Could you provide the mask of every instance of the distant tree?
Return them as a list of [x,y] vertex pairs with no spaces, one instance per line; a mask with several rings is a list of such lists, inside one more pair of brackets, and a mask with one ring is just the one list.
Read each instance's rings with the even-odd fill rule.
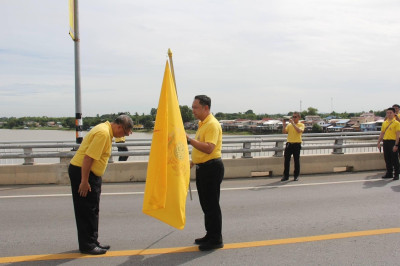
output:
[[139,123],[143,125],[145,129],[152,129],[153,127],[153,120],[151,115],[142,115],[139,119]]
[[157,108],[152,108],[150,112],[150,114],[153,118],[155,120],[157,113]]
[[215,114],[215,118],[219,120],[224,120],[226,116],[224,113],[220,112],[219,112]]
[[308,113],[307,111],[308,115],[317,115],[318,109],[312,107],[308,107]]
[[322,133],[323,131],[321,126],[317,124],[313,124],[312,128],[312,132],[315,133]]
[[243,117],[243,118],[252,120],[256,120],[257,118],[257,116],[253,113],[246,113],[248,114],[244,114]]
[[73,129],[75,128],[75,119],[71,117],[69,117],[65,119],[63,125],[63,126],[68,128]]
[[190,108],[186,105],[182,106],[180,106],[180,109],[183,122],[190,122],[194,120],[194,116],[192,111],[191,108]]
[[254,114],[253,110],[247,110],[245,113],[246,115],[253,114]]
[[6,127],[7,128],[11,129],[17,126],[17,119],[15,118],[9,118],[7,122]]

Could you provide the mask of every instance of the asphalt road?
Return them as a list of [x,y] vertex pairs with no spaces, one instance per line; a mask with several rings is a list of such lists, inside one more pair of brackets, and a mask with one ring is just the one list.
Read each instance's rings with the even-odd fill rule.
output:
[[[223,215],[223,232],[225,249],[201,253],[193,243],[194,239],[204,235],[203,219],[197,195],[193,190],[193,200],[187,199],[186,226],[184,230],[178,230],[141,213],[144,183],[104,184],[100,207],[100,242],[111,245],[111,250],[103,257],[79,256],[70,186],[0,186],[0,264],[15,260],[26,260],[11,265],[400,265],[400,181],[379,179],[383,172],[363,172],[323,175],[301,176],[299,182],[282,182],[276,178],[223,180],[221,196],[221,204]],[[41,261],[32,261],[38,257]]]

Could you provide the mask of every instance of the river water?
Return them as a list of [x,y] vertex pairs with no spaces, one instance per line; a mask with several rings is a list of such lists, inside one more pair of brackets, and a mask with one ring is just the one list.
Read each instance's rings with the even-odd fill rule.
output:
[[[75,131],[55,130],[33,130],[11,129],[0,129],[0,142],[12,142],[16,141],[20,142],[31,141],[75,141]],[[152,139],[152,133],[135,132],[130,136],[125,139]],[[83,131],[83,135],[84,137],[88,131]]]

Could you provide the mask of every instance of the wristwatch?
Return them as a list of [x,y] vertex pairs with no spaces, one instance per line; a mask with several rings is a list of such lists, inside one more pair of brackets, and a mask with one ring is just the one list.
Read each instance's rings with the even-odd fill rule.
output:
[[190,145],[190,143],[191,139],[189,138],[187,138],[187,144]]

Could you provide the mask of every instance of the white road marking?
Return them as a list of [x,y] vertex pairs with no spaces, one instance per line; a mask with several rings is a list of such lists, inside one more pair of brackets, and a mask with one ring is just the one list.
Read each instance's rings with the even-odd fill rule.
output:
[[[382,181],[382,179],[370,179],[368,180],[361,180],[339,181],[331,182],[309,183],[306,184],[300,183],[293,184],[283,183],[283,181],[281,185],[264,185],[249,187],[225,188],[221,188],[221,191],[249,190],[253,190],[269,188],[287,188],[294,187],[311,186],[328,185],[343,184],[348,183],[371,182]],[[0,196],[0,199],[23,198],[32,198],[55,197],[71,197],[71,194],[46,194],[44,195],[20,195]],[[143,195],[145,192],[117,192],[113,193],[102,193],[102,196],[129,195]],[[192,189],[192,192],[197,192],[197,190]]]

